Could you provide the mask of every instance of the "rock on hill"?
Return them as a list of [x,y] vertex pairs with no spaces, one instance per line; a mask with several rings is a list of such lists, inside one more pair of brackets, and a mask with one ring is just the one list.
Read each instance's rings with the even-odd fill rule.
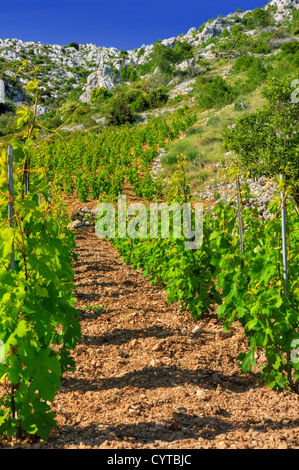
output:
[[[63,101],[73,90],[77,90],[77,95],[82,102],[90,102],[90,95],[93,88],[103,87],[109,90],[122,83],[121,70],[130,67],[141,67],[149,62],[154,45],[143,45],[138,49],[126,51],[121,51],[112,47],[100,47],[93,44],[83,44],[77,47],[54,45],[46,45],[39,42],[24,42],[18,39],[1,39],[0,44],[0,66],[5,70],[5,64],[15,61],[27,59],[41,68],[40,76],[41,106],[39,110],[40,114],[47,111],[49,106],[54,105],[57,100]],[[210,57],[212,45],[204,43],[226,32],[230,34],[232,29],[248,12],[237,11],[224,17],[220,15],[215,19],[210,20],[198,28],[193,27],[185,34],[162,40],[163,45],[172,49],[177,42],[186,42],[192,45],[196,51],[195,58],[177,64],[176,68],[183,71],[191,68],[196,69],[198,60]],[[12,79],[14,72],[6,71],[3,76],[6,89],[6,99],[18,106],[26,101],[23,87],[31,77],[19,77],[16,84]],[[299,0],[273,0],[262,9],[272,11],[275,23],[278,26],[291,17],[293,8],[299,9]],[[253,34],[254,30],[247,33]]]

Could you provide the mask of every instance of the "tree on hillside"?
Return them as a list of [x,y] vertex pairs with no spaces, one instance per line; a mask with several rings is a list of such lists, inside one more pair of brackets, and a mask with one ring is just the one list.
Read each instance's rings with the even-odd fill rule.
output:
[[151,54],[151,58],[155,66],[159,68],[161,72],[166,73],[171,73],[173,70],[173,65],[183,61],[190,58],[194,57],[193,47],[188,42],[184,41],[176,41],[173,48],[162,44],[161,40],[158,40],[154,45],[153,50]]
[[153,61],[156,67],[157,67],[162,71],[160,72],[169,73],[172,71],[173,57],[173,52],[171,48],[162,44],[161,40],[159,40],[153,45],[153,50],[151,54],[151,58]]
[[66,47],[72,47],[76,49],[78,51],[79,51],[79,47],[80,47],[76,42],[72,42]]
[[228,104],[232,103],[237,96],[237,91],[225,81],[222,77],[217,75],[211,79],[203,79],[199,78],[196,84],[196,87],[199,91],[197,99],[200,109],[206,109],[217,108],[219,109]]
[[101,103],[105,101],[113,95],[112,92],[107,89],[103,87],[92,89],[90,97],[91,103],[92,105],[96,105]]
[[127,123],[132,123],[134,119],[134,114],[129,103],[124,91],[120,90],[114,97],[111,103],[111,108],[109,112],[108,121],[111,125],[121,125]]
[[224,144],[225,148],[236,152],[240,166],[250,173],[252,177],[265,176],[270,178],[275,177],[283,173],[290,192],[299,208],[299,106],[298,99],[294,99],[295,92],[294,87],[296,80],[280,80],[276,78],[271,78],[264,87],[263,94],[268,101],[262,108],[252,113],[246,114],[236,120],[235,125],[225,131],[224,136]]

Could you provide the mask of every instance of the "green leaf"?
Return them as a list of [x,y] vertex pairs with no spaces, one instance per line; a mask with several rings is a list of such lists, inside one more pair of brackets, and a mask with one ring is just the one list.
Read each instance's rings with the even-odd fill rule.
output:
[[38,396],[47,401],[52,401],[54,398],[57,391],[61,384],[60,382],[61,368],[58,357],[51,354],[51,350],[46,349],[42,349],[30,355],[26,364],[33,378],[29,388],[38,392]]
[[253,366],[254,367],[256,365],[256,361],[254,357],[254,351],[252,348],[247,354],[243,353],[239,354],[238,359],[242,361],[241,366],[241,372],[243,373],[250,372]]

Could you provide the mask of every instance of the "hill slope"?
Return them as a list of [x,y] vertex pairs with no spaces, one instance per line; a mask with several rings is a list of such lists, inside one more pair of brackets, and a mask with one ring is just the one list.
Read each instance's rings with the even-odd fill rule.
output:
[[[32,77],[29,70],[16,76],[16,64],[26,60],[38,69],[37,77],[39,81],[39,105],[37,111],[42,125],[50,131],[59,127],[63,136],[72,132],[90,130],[98,132],[105,126],[144,122],[153,115],[170,114],[180,107],[197,113],[199,126],[194,129],[182,140],[169,146],[163,160],[165,175],[173,171],[177,153],[186,153],[189,163],[188,170],[193,190],[200,191],[204,182],[213,185],[215,165],[225,163],[227,156],[222,149],[222,131],[233,123],[235,118],[243,113],[254,111],[264,103],[260,91],[268,77],[292,77],[298,69],[299,25],[299,0],[273,0],[262,8],[244,12],[239,10],[224,17],[219,16],[198,27],[193,27],[186,33],[129,51],[100,47],[93,44],[48,45],[11,39],[0,39],[0,62],[5,89],[5,102],[0,110],[0,132],[5,142],[15,134],[15,113],[17,108],[25,103],[34,104],[25,94],[25,86]],[[49,132],[43,131],[42,135],[45,139]],[[159,159],[155,171],[161,168]]]

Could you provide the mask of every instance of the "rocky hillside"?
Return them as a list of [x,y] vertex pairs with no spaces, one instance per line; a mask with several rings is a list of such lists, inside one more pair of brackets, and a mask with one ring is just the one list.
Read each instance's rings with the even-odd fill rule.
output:
[[[40,87],[41,105],[38,113],[45,113],[52,107],[69,98],[71,92],[84,103],[90,103],[90,97],[92,89],[102,87],[111,90],[125,82],[130,81],[130,75],[141,77],[150,73],[154,73],[152,56],[155,44],[143,45],[138,49],[126,51],[113,48],[100,47],[94,44],[80,44],[72,43],[68,46],[54,45],[46,45],[39,42],[26,42],[16,39],[1,39],[0,44],[0,62],[3,70],[13,61],[27,60],[40,68]],[[270,19],[265,23],[243,21],[253,13],[249,11],[238,11],[223,17],[219,15],[216,19],[212,19],[200,26],[193,27],[185,34],[162,40],[161,44],[171,49],[178,43],[186,43],[192,46],[192,55],[175,64],[175,71],[195,76],[202,70],[202,64],[204,60],[211,60],[215,55],[213,38],[217,38],[220,44],[225,41],[235,28],[242,24],[247,35],[254,36],[261,33],[261,27],[273,33],[273,40],[268,41],[271,52],[275,52],[283,42],[291,40],[291,31],[287,32],[287,27],[291,20],[293,11],[299,8],[299,0],[273,0],[261,10],[270,12]],[[3,77],[6,91],[5,98],[17,106],[26,101],[23,86],[28,80],[30,76],[19,76],[16,84],[13,80],[14,71],[4,71]],[[229,50],[230,56],[239,55],[240,51]],[[125,74],[124,69],[130,73]]]

